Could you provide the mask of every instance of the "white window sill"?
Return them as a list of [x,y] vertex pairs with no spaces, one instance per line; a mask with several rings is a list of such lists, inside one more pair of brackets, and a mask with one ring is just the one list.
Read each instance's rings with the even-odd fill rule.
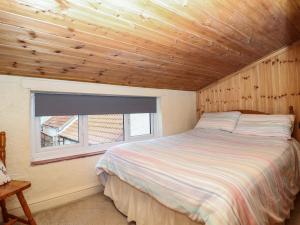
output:
[[88,153],[74,154],[73,155],[57,157],[45,159],[41,159],[37,158],[31,161],[31,165],[34,166],[47,164],[51,163],[64,161],[69,160],[77,159],[81,158],[90,157],[98,155],[104,154],[106,150],[99,150],[101,151],[92,152]]
[[[82,158],[94,156],[98,155],[103,154],[111,147],[116,146],[122,144],[138,141],[143,141],[152,139],[158,137],[153,135],[149,136],[145,136],[138,136],[130,140],[121,142],[92,146],[88,147],[88,152],[85,147],[79,146],[65,146],[61,148],[48,148],[44,148],[49,150],[48,151],[35,153],[34,154],[30,164],[33,166],[42,165],[50,163],[58,162]],[[67,148],[68,152],[63,150],[66,150]]]

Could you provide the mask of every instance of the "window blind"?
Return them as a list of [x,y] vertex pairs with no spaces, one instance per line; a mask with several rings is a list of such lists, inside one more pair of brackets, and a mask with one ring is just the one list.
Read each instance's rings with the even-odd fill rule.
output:
[[147,97],[125,96],[92,95],[70,94],[37,93],[35,93],[35,116],[50,116],[73,115],[87,115],[110,114],[118,114],[141,113],[156,113],[157,108],[156,105],[156,97]]

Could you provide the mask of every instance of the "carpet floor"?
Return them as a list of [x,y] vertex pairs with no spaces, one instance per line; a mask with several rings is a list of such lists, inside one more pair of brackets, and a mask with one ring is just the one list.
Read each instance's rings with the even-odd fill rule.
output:
[[[76,202],[71,203],[67,205],[57,208],[45,211],[39,213],[34,216],[38,225],[128,225],[127,221],[125,216],[120,213],[114,206],[113,202],[102,194],[98,194],[93,196],[88,197]],[[298,197],[295,204],[295,208],[292,212],[291,217],[286,223],[286,225],[300,225],[300,197]],[[132,225],[135,223],[131,223]]]

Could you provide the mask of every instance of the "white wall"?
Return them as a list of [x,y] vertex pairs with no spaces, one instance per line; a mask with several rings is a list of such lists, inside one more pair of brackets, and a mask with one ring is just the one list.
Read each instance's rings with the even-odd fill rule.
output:
[[[162,135],[169,135],[182,132],[192,128],[196,122],[196,92],[191,92],[170,90],[143,88],[97,84],[78,82],[19,77],[0,75],[0,130],[7,131],[7,163],[8,171],[12,178],[28,180],[32,182],[32,188],[25,192],[27,198],[33,211],[37,211],[56,206],[97,192],[101,190],[96,176],[94,167],[100,156],[96,156],[53,163],[37,166],[30,166],[31,149],[30,138],[30,91],[47,91],[81,93],[109,94],[155,96],[160,97],[159,106],[161,117]],[[9,208],[19,212],[15,199],[9,204]]]

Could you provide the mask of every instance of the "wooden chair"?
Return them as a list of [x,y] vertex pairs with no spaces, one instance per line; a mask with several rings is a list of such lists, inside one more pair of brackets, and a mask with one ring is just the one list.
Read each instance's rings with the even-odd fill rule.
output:
[[[11,225],[17,223],[15,222],[20,222],[26,224],[32,225],[36,225],[36,222],[35,222],[28,205],[24,197],[23,192],[23,191],[31,186],[31,183],[27,181],[22,181],[12,180],[12,181],[4,185],[0,186],[0,203],[2,211],[3,219],[5,224],[3,225]],[[21,205],[25,215],[26,215],[27,219],[22,218],[8,213],[6,206],[5,199],[13,195],[16,195]],[[0,158],[3,162],[5,166],[6,153],[5,149],[6,145],[6,139],[5,132],[0,132]]]

